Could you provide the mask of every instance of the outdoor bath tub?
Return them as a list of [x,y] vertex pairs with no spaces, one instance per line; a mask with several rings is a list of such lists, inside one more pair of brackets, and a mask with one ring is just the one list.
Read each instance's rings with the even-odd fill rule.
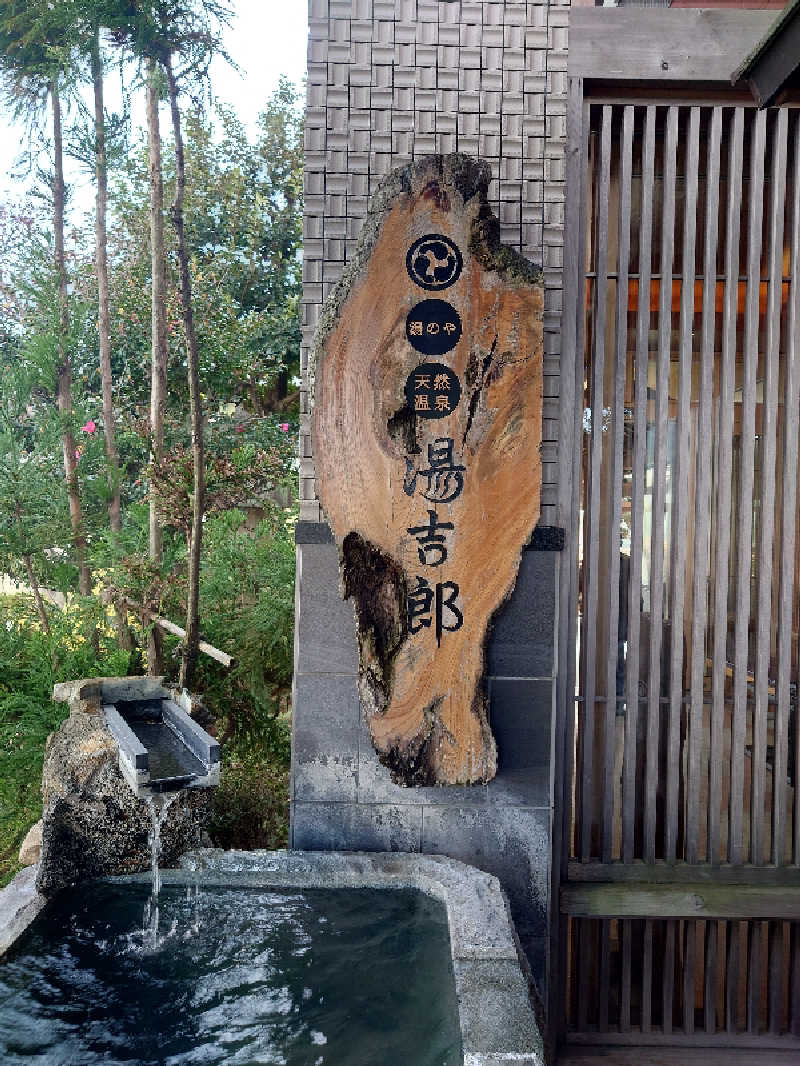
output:
[[[199,1058],[165,1040],[151,1062],[307,1063],[328,1066],[404,1061],[404,1066],[418,1066],[424,1058],[438,1066],[493,1066],[542,1063],[541,1043],[504,895],[494,877],[448,858],[399,853],[226,852],[208,849],[186,854],[179,869],[162,871],[168,916],[170,893],[174,898],[172,927],[164,931],[159,981],[165,966],[176,1018],[192,1033],[189,1005],[204,995],[202,1031],[196,1035]],[[34,891],[34,868],[27,869],[0,894],[0,952],[14,946],[0,966],[0,1046],[4,1061],[21,1062],[46,1053],[39,1026],[23,1017],[2,1019],[4,1010],[25,1014],[13,982],[42,987],[56,1000],[66,992],[50,974],[38,972],[18,974],[15,968],[26,965],[26,946],[42,951],[37,936],[59,904],[59,896],[35,922],[45,903]],[[284,1059],[252,1042],[259,1025],[258,1006],[270,999],[280,1027],[304,998],[321,1000],[313,979],[298,976],[292,994],[291,966],[317,966],[311,944],[317,922],[324,940],[325,907],[333,906],[332,925],[349,923],[336,901],[345,901],[347,913],[359,912],[361,925],[351,931],[351,958],[333,958],[338,971],[335,1000],[304,1024],[307,1043],[299,1057],[293,1029]],[[141,947],[140,906],[150,883],[146,874],[81,885],[68,905],[92,914],[92,953],[113,955],[122,938],[118,928],[104,921],[101,903],[131,896],[127,903],[127,958],[105,969],[132,971],[139,982],[97,991],[115,1009],[112,1030],[132,999],[136,1001],[153,958],[136,958]],[[258,982],[274,961],[275,945],[258,942],[259,915],[274,924],[273,915],[290,918],[281,926],[291,964],[283,986],[276,990]],[[74,973],[86,945],[59,944],[62,926],[55,922],[53,954],[67,955],[71,982],[92,1002],[91,982],[98,982],[98,966],[90,961],[86,973]],[[388,935],[390,955],[404,933],[393,925],[410,912],[413,921],[405,940],[420,932],[430,945],[409,944],[412,954],[381,966],[375,955]],[[399,1026],[409,1025],[409,1047],[430,1021],[431,1035],[417,1059],[382,1058],[381,1041],[403,1047]],[[236,988],[232,988],[207,956],[209,930],[214,944],[229,940]],[[77,1065],[117,1061],[108,1037],[101,1057],[93,1058],[75,1047]],[[205,965],[201,981],[192,971],[172,973],[181,952]],[[209,1042],[208,1017],[228,1041],[224,1055],[217,1058]],[[343,1057],[325,1031],[328,1007],[331,1033],[346,1024],[348,1037]],[[380,1017],[372,1019],[360,993],[376,984]],[[3,1031],[20,1033],[17,1049],[3,1048]],[[93,1018],[89,1025],[104,1025],[101,1035],[105,1040],[110,1018]],[[76,1004],[55,1004],[66,1017],[77,1009]],[[126,1051],[120,1043],[118,1062],[135,1062]],[[83,1018],[76,1030],[86,1040],[87,1021]],[[366,1033],[364,1050],[357,1049],[362,1027]],[[357,994],[349,1007],[346,985]],[[392,987],[384,983],[393,964]],[[71,1046],[68,1035],[58,1054]]]

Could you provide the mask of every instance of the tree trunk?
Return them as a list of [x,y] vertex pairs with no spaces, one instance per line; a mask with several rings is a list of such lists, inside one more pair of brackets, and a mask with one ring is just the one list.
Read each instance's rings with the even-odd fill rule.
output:
[[[147,117],[149,160],[150,196],[151,272],[152,277],[151,300],[151,409],[150,413],[151,461],[160,465],[164,455],[164,424],[167,356],[165,259],[163,217],[163,185],[158,107],[157,68],[155,61],[149,59],[147,86]],[[149,553],[151,562],[160,567],[162,559],[162,528],[154,495],[151,491],[149,522]],[[153,625],[148,634],[148,674],[160,676],[163,672],[163,639],[158,629]]]
[[60,325],[58,343],[57,390],[57,406],[62,419],[62,450],[74,546],[79,570],[79,592],[87,597],[91,592],[91,576],[86,557],[86,541],[83,529],[82,514],[78,484],[75,440],[69,422],[72,415],[71,370],[70,358],[66,346],[66,339],[69,323],[67,301],[67,282],[64,247],[64,217],[65,197],[63,167],[63,142],[59,91],[57,81],[51,84],[54,143],[55,171],[53,186],[55,259],[59,280]]
[[171,213],[176,234],[183,316],[187,345],[187,361],[193,460],[193,501],[188,573],[186,634],[179,683],[183,688],[191,688],[197,663],[199,643],[199,581],[205,487],[202,402],[200,391],[198,350],[193,318],[192,297],[188,250],[185,243],[183,208],[185,180],[184,152],[176,84],[170,58],[164,63],[167,75],[175,146],[176,164],[175,198]]
[[105,136],[103,89],[103,70],[101,61],[98,29],[93,42],[91,60],[95,115],[96,231],[96,264],[99,312],[98,316],[102,403],[106,455],[112,471],[113,491],[109,504],[110,529],[117,535],[121,530],[121,516],[119,482],[119,460],[116,442],[111,363],[109,296],[106,217],[107,207],[107,168]]
[[[107,259],[107,158],[106,154],[102,65],[98,29],[93,40],[91,56],[91,66],[94,94],[95,119],[96,229],[96,269],[98,285],[98,324],[103,420],[106,455],[112,478],[112,491],[108,506],[110,528],[115,542],[121,532],[120,473],[113,402],[113,389],[111,359],[108,266]],[[117,636],[121,648],[131,652],[133,647],[125,612],[118,611],[116,620]]]
[[38,614],[41,621],[44,632],[49,636],[51,631],[49,621],[39,587],[32,564],[31,556],[27,554],[23,556],[29,583],[32,591]]
[[487,203],[488,167],[458,156],[424,158],[389,177],[379,192],[380,206],[367,220],[350,266],[326,308],[324,329],[317,335],[314,384],[313,445],[320,499],[340,546],[344,595],[354,597],[360,655],[359,692],[377,752],[396,782],[411,786],[479,783],[494,777],[498,757],[488,718],[485,646],[492,618],[514,588],[523,550],[539,518],[542,423],[542,287],[540,270],[497,242],[498,226]]

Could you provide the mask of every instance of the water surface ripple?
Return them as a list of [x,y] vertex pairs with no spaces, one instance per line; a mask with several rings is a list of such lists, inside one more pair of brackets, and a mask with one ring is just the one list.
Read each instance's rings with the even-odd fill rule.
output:
[[268,891],[263,889],[204,887],[199,894],[183,885],[167,884],[160,890],[161,929],[169,931],[154,951],[140,924],[149,890],[146,884],[101,881],[61,893],[0,964],[0,1063],[45,1066],[218,1066],[456,1066],[462,1059],[445,912],[440,904],[415,891],[343,890]]

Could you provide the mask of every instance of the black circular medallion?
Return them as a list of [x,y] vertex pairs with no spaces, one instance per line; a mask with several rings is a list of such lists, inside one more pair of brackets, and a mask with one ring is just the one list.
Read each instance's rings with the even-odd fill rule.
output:
[[455,283],[460,275],[463,265],[461,252],[451,239],[441,234],[428,234],[415,241],[409,249],[406,259],[407,272],[412,280],[421,287],[430,291],[442,290]]
[[460,401],[461,389],[459,379],[453,370],[441,363],[422,363],[413,370],[406,381],[405,392],[407,405],[416,415],[426,418],[444,418],[453,412]]
[[408,313],[406,324],[406,335],[409,342],[419,353],[426,355],[441,355],[454,348],[461,336],[462,328],[460,317],[453,307],[444,301],[430,298],[419,303]]

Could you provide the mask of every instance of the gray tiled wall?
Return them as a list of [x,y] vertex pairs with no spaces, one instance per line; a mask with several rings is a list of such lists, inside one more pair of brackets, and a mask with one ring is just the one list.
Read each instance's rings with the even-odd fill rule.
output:
[[[566,73],[568,0],[309,0],[309,33],[305,181],[303,327],[302,373],[322,303],[355,245],[371,191],[383,175],[421,155],[459,151],[487,159],[494,174],[489,195],[501,223],[502,239],[542,265],[546,275],[543,440],[542,522],[555,523],[559,353],[566,119]],[[301,413],[300,517],[315,522],[321,517],[315,489],[310,418],[303,391]]]

